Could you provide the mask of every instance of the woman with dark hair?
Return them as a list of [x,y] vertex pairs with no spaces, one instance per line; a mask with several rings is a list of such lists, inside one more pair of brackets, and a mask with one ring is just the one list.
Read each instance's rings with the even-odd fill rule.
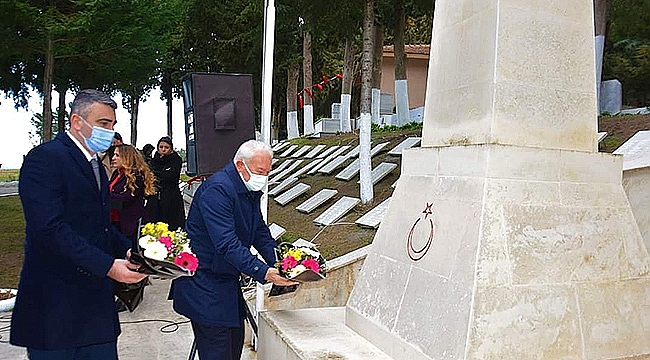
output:
[[133,240],[137,237],[138,221],[141,217],[143,224],[147,222],[147,216],[145,208],[145,196],[149,196],[156,193],[154,176],[137,149],[130,145],[123,144],[115,146],[112,165],[117,171],[114,172],[109,182],[109,189],[114,208],[111,212],[111,219],[121,232]]
[[157,193],[148,198],[146,206],[150,221],[157,222],[164,222],[168,224],[170,230],[184,227],[185,217],[184,206],[179,186],[180,173],[182,165],[182,159],[173,149],[173,144],[171,138],[165,136],[158,141],[157,150],[150,162],[150,167],[156,178]]

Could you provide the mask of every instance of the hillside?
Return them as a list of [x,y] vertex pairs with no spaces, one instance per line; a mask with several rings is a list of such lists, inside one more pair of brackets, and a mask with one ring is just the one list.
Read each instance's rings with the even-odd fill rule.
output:
[[[348,181],[335,180],[335,175],[353,160],[348,160],[331,174],[302,175],[299,181],[311,186],[310,190],[285,206],[281,206],[270,197],[269,202],[269,223],[276,223],[288,230],[282,237],[282,241],[291,241],[301,238],[312,240],[316,235],[315,243],[320,244],[320,249],[326,258],[331,258],[342,255],[370,243],[375,235],[375,229],[361,228],[354,223],[357,219],[390,196],[393,190],[390,186],[398,179],[401,166],[401,157],[388,155],[387,152],[408,137],[420,136],[422,130],[408,130],[393,132],[377,132],[372,134],[372,146],[385,142],[390,142],[383,150],[372,159],[373,168],[383,162],[396,163],[399,167],[374,186],[374,199],[372,203],[365,206],[360,204],[334,225],[323,227],[316,225],[313,220],[342,196],[359,197],[358,175]],[[323,188],[338,189],[338,195],[325,203],[309,214],[300,213],[294,208]],[[319,144],[334,145],[348,145],[352,148],[358,144],[358,134],[353,133],[317,139],[296,139],[290,142],[293,144],[314,146]]]
[[[285,206],[280,206],[270,196],[269,203],[269,223],[275,222],[287,230],[280,240],[293,241],[299,238],[311,240],[320,245],[320,249],[327,258],[336,257],[371,243],[376,230],[357,226],[354,221],[393,194],[391,186],[399,177],[401,166],[401,157],[388,155],[388,151],[408,137],[421,136],[421,130],[404,130],[389,132],[373,132],[372,137],[372,146],[386,141],[391,143],[371,161],[373,168],[382,162],[390,162],[398,164],[397,168],[374,187],[374,202],[366,206],[359,205],[335,225],[324,227],[318,226],[312,221],[343,195],[358,198],[359,194],[358,175],[348,182],[335,179],[335,175],[353,160],[349,160],[331,174],[302,175],[298,181],[312,186],[310,190]],[[599,118],[599,131],[604,131],[609,134],[600,144],[600,151],[612,152],[637,132],[641,130],[650,130],[650,114],[641,116],[616,116]],[[309,215],[296,211],[295,207],[323,188],[337,189],[339,194],[319,207]],[[290,144],[315,146],[319,144],[332,145],[349,145],[353,147],[358,144],[358,134],[346,134],[318,139],[293,139]]]

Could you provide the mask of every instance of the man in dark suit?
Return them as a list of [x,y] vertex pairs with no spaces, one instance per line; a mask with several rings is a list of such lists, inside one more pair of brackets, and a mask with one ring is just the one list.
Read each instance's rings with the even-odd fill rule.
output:
[[[239,282],[240,273],[245,273],[261,283],[268,281],[280,286],[297,284],[279,275],[278,270],[273,267],[276,245],[261,215],[260,206],[261,193],[271,168],[272,151],[269,146],[262,142],[251,140],[241,145],[235,156],[234,161],[212,176],[201,185],[194,196],[186,224],[186,228],[192,249],[199,259],[199,267],[194,277],[185,277],[174,280],[171,296],[174,301],[174,309],[179,313],[188,317],[191,321],[199,355],[202,360],[239,360],[242,352],[244,332],[243,322],[246,315],[246,309]],[[266,264],[250,253],[250,246],[255,247],[265,260]]]
[[26,222],[25,257],[11,325],[10,343],[26,347],[30,360],[117,360],[116,340],[120,330],[114,299],[113,280],[134,284],[146,276],[131,270],[138,267],[124,260],[131,243],[111,225],[109,218],[110,204],[107,177],[97,160],[96,153],[106,150],[112,142],[116,103],[107,95],[95,90],[83,90],[76,97],[72,105],[69,131],[59,133],[56,138],[33,149],[24,160],[19,179],[19,189]]

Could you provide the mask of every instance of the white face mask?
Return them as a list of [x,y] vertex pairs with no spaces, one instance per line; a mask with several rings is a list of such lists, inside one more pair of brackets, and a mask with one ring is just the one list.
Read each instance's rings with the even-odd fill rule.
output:
[[249,191],[261,191],[267,183],[267,176],[252,173],[244,161],[242,159],[242,163],[243,163],[250,176],[249,180],[247,181],[244,180],[245,185]]

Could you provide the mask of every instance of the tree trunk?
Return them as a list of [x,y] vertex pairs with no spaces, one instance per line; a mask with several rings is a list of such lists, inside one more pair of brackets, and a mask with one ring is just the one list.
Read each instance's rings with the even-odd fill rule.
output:
[[[299,64],[294,64],[289,67],[287,74],[288,74],[287,81],[287,138],[292,139],[299,136],[297,114],[297,107],[296,92],[298,88],[298,80],[300,68]],[[303,97],[307,95],[301,93]]]
[[608,31],[608,26],[610,10],[612,0],[594,0],[594,16],[595,36],[602,35],[606,36]]
[[371,112],[372,118],[372,123],[381,124],[380,115],[381,86],[382,68],[384,34],[384,25],[375,24],[375,33],[373,57],[372,93],[372,108]]
[[131,145],[136,146],[137,142],[137,125],[138,117],[139,101],[140,95],[130,96],[129,102],[130,100],[131,120]]
[[[311,88],[312,82],[312,59],[311,44],[312,40],[311,33],[307,31],[303,36],[303,84],[305,88],[309,88],[313,92],[315,88]],[[304,102],[304,113],[303,124],[304,136],[309,135],[314,133],[313,108],[313,101],[311,97],[307,95]]]
[[172,138],[172,131],[173,133],[172,124],[172,112],[173,96],[170,76],[169,72],[165,72],[163,80],[163,93],[166,100],[167,108],[167,133],[170,138]]
[[66,129],[66,104],[65,97],[67,90],[66,85],[58,86],[59,97],[58,114],[58,124],[57,128],[58,132],[64,132]]
[[345,47],[343,69],[342,89],[341,96],[341,106],[340,129],[343,132],[351,132],[350,117],[351,94],[354,75],[354,49],[351,38],[349,36],[345,41]]
[[373,191],[373,185],[371,179],[371,158],[370,154],[371,136],[371,101],[373,65],[374,35],[374,0],[366,0],[363,24],[363,44],[362,67],[362,78],[359,135],[360,153],[359,151],[360,169],[360,196],[362,204],[367,204],[372,202],[374,196]]
[[45,65],[43,89],[43,94],[44,98],[43,105],[43,127],[42,142],[46,142],[52,139],[52,107],[51,100],[52,84],[54,64],[54,59],[52,49],[52,39],[51,34],[48,33],[45,57]]
[[395,99],[398,125],[403,125],[409,122],[409,108],[408,93],[407,70],[406,66],[407,61],[404,49],[405,15],[404,0],[396,0],[394,7],[394,11],[396,15],[396,21],[394,37],[395,76]]

